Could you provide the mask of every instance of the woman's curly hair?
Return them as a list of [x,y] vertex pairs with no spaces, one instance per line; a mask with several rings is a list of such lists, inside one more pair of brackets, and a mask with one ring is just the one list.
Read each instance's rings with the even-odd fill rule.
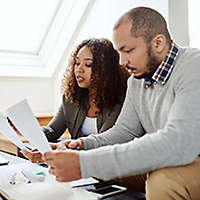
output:
[[[95,39],[93,38],[82,41],[75,49],[72,53],[62,81],[61,89],[64,94],[66,99],[70,99],[72,102],[76,103],[81,107],[85,107],[85,100],[92,99],[100,110],[101,112],[105,108],[111,108],[117,104],[123,103],[125,96],[127,85],[127,80],[129,76],[128,72],[126,71],[124,67],[120,66],[119,61],[119,56],[118,52],[114,49],[113,44],[107,39]],[[85,46],[89,47],[93,55],[92,71],[91,78],[91,83],[89,88],[80,88],[77,83],[74,73],[74,68],[76,61],[76,57],[80,49]]]

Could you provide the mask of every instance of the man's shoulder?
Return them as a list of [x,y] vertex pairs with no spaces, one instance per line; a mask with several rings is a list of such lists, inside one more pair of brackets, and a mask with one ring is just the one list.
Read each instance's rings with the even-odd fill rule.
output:
[[184,48],[180,48],[180,56],[178,56],[178,59],[180,59],[180,61],[191,62],[198,60],[199,62],[200,58],[200,49],[196,48],[186,47]]
[[188,86],[197,85],[197,84],[200,80],[200,70],[199,66],[200,60],[200,51],[199,49],[187,47],[188,48],[181,48],[178,56],[173,70],[169,80],[168,80],[173,87],[174,85],[174,88],[186,88],[186,86]]
[[187,47],[188,48],[182,48],[181,47],[180,52],[177,58],[175,66],[175,70],[173,71],[176,71],[181,74],[185,74],[194,72],[198,73],[196,74],[200,73],[199,62],[200,64],[200,49]]

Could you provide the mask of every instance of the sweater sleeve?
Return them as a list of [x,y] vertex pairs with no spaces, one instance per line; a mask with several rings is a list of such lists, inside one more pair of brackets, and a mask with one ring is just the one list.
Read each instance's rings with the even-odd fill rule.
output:
[[[145,173],[157,169],[165,167],[185,165],[190,163],[196,159],[200,151],[200,136],[199,132],[200,128],[200,111],[199,107],[200,91],[200,71],[197,64],[195,68],[187,68],[182,74],[182,76],[178,75],[177,80],[178,80],[174,85],[175,98],[170,110],[169,110],[167,122],[163,128],[158,130],[155,132],[146,134],[142,137],[131,141],[125,144],[118,144],[87,151],[80,151],[80,161],[82,177],[86,177],[93,176],[98,178],[107,180],[113,178]],[[123,135],[129,139],[135,135],[130,133],[135,125],[134,118],[130,118],[133,109],[126,109],[126,105],[125,105],[118,123],[122,128],[112,130],[116,130],[116,136]],[[127,95],[126,104],[129,102]],[[132,123],[134,125],[126,125]],[[130,114],[125,114],[126,111]]]
[[96,148],[102,146],[110,145],[115,144],[119,144],[127,142],[134,139],[135,137],[139,137],[145,133],[145,132],[139,120],[132,101],[129,93],[131,93],[133,88],[129,86],[132,84],[132,79],[129,79],[128,83],[128,87],[126,97],[122,108],[118,118],[114,126],[108,130],[98,135],[91,135],[87,137],[83,138],[81,138],[83,142],[85,151],[86,150]]

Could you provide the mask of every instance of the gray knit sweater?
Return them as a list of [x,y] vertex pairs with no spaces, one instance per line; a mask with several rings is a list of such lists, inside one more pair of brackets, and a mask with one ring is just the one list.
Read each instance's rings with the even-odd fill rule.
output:
[[184,165],[193,162],[200,152],[200,51],[196,49],[186,48],[179,48],[179,53],[172,73],[165,85],[156,84],[146,89],[144,86],[144,80],[138,80],[131,76],[128,81],[128,88],[126,98],[122,110],[114,127],[105,132],[100,135],[83,138],[84,145],[85,149],[90,149],[97,148],[97,149],[80,152],[80,161],[82,177],[87,177],[91,176],[106,180],[114,178],[144,173],[160,168],[172,166]]

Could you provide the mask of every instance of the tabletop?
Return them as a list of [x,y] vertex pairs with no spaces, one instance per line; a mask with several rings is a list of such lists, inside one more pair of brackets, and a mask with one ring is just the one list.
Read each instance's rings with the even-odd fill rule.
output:
[[[145,196],[144,193],[137,192],[129,189],[126,189],[128,190],[120,194],[117,194],[113,196],[112,196],[104,199],[107,200],[122,200],[120,199],[127,200],[145,200]],[[1,156],[9,160],[9,164],[26,163],[30,162],[29,161],[22,158],[20,158],[16,156],[14,156],[10,154],[3,152],[0,151],[0,156]],[[0,199],[1,200],[2,200],[1,196]]]

